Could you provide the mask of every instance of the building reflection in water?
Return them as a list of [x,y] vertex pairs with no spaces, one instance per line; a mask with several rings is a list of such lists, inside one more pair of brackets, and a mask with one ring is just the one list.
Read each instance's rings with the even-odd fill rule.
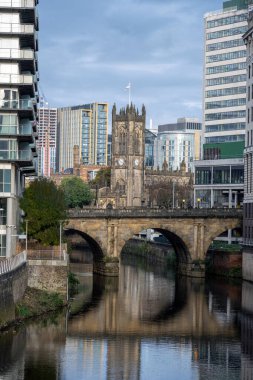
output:
[[84,281],[87,287],[81,302],[79,293],[75,307],[75,313],[70,315],[67,324],[64,315],[55,320],[29,324],[14,334],[10,332],[0,337],[0,379],[9,379],[87,379],[128,380],[181,379],[226,380],[253,379],[253,341],[252,336],[253,316],[252,284],[242,284],[242,311],[241,307],[241,285],[229,285],[226,281],[216,280],[211,282],[186,278],[178,278],[172,273],[161,270],[147,270],[128,265],[122,265],[119,279],[95,278],[91,289],[90,279]]

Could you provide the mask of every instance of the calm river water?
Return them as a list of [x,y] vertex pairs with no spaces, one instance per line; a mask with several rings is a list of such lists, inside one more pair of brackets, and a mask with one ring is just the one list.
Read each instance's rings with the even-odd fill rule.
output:
[[[185,380],[201,379],[206,380],[224,380],[253,379],[253,318],[251,314],[253,310],[253,284],[233,284],[223,280],[203,281],[176,277],[175,273],[158,267],[152,270],[143,265],[135,266],[127,260],[121,267],[119,279],[94,278],[89,274],[81,273],[82,290],[73,300],[71,311],[68,315],[63,313],[40,320],[29,322],[25,325],[0,334],[0,379],[26,379],[47,380],[56,379],[73,380],[77,379],[94,380],[166,380],[170,379]],[[81,272],[81,266],[76,265]]]

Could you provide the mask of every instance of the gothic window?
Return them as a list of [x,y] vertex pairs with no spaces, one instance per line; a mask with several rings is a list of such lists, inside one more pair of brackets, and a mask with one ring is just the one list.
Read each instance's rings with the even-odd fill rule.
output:
[[117,180],[116,189],[119,193],[119,194],[123,195],[121,194],[125,194],[125,190],[126,188],[124,180],[120,179],[118,182]]
[[134,150],[135,154],[140,154],[140,141],[141,133],[139,129],[138,128],[135,130],[134,141]]
[[119,154],[124,155],[126,154],[126,134],[124,130],[121,130],[119,134]]

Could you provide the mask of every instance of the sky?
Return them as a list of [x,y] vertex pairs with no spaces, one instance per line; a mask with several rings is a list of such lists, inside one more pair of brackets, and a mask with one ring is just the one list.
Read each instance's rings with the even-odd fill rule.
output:
[[140,110],[143,103],[147,111],[147,128],[152,118],[154,128],[160,124],[173,123],[180,117],[202,117],[202,93],[204,45],[203,39],[204,29],[203,14],[222,8],[222,0],[82,0],[40,0],[39,7],[39,66],[41,95],[44,96],[50,107],[61,107],[103,101],[108,102],[111,108],[115,102],[118,109],[128,104],[128,91],[125,86],[130,82],[132,87],[131,100]]

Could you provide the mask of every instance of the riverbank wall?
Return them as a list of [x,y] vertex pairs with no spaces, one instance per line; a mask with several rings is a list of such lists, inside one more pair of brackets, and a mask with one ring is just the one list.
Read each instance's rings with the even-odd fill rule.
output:
[[3,273],[0,277],[0,327],[11,321],[15,319],[15,304],[20,300],[21,300],[24,295],[28,282],[28,275],[27,264],[25,263],[12,271],[4,274]]
[[175,254],[174,250],[172,246],[144,240],[140,239],[130,239],[127,243],[123,249],[121,254],[132,254],[136,256],[145,258],[149,260],[149,262],[166,263],[170,261],[174,263],[176,262]]
[[68,300],[68,282],[69,264],[68,259],[64,260],[38,260],[34,259],[32,260],[28,260],[28,287],[50,292],[54,292],[60,294],[64,301]]
[[231,277],[235,277],[242,278],[242,251],[231,251],[219,249],[220,250],[209,250],[207,254],[206,269],[207,273],[209,273]]

